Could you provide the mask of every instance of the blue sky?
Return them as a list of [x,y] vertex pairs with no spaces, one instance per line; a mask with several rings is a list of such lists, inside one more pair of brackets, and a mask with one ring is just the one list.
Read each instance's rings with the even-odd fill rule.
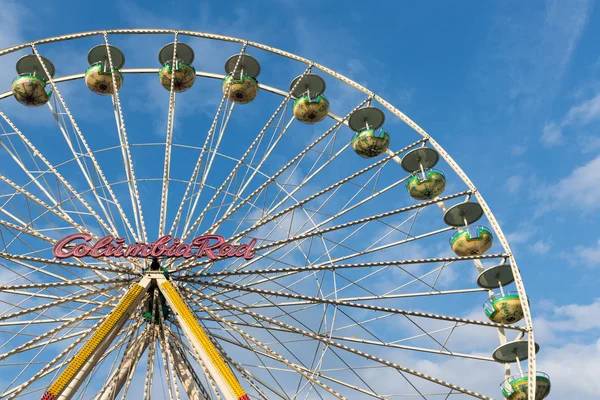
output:
[[[143,2],[105,2],[100,6],[85,2],[29,2],[28,6],[0,0],[0,48],[44,37],[75,32],[126,27],[186,29],[241,37],[283,49],[321,63],[367,86],[408,115],[436,139],[462,167],[486,199],[502,227],[517,258],[532,307],[538,342],[542,345],[538,369],[552,374],[555,397],[569,393],[571,398],[592,399],[600,390],[599,381],[591,379],[600,367],[600,325],[595,317],[600,311],[599,277],[600,259],[600,173],[600,52],[597,45],[600,34],[600,8],[591,1],[502,2],[486,3],[471,1],[458,4],[391,2],[387,1],[310,3],[267,1],[220,3],[206,0],[186,6]],[[148,111],[165,108],[166,94],[158,89],[155,98],[131,97],[132,107]],[[206,104],[181,105],[180,117],[189,122],[200,113],[211,115],[213,103],[207,91]],[[142,127],[155,136],[164,131],[164,116],[145,121],[128,121],[130,131]],[[13,63],[0,62],[0,92],[7,90],[14,73]],[[156,62],[156,54],[142,55],[146,42],[139,42],[140,54],[128,58],[127,67]],[[223,63],[206,49],[197,51],[196,63],[211,67]],[[287,75],[267,71],[261,81],[285,88]],[[89,117],[87,123],[92,127],[100,117],[83,106],[73,108]],[[74,57],[78,49],[65,47],[62,58]],[[79,65],[62,69],[57,75],[78,72]],[[361,100],[352,98],[345,107],[349,109]],[[393,125],[399,135],[409,131]],[[239,52],[232,46],[222,54]],[[198,123],[210,126],[209,118]],[[124,84],[133,86],[133,77]]]

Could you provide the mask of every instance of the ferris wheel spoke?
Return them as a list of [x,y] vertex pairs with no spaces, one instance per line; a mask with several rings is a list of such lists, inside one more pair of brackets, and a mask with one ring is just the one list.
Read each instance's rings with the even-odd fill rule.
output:
[[58,300],[37,306],[21,310],[13,313],[7,314],[5,313],[0,315],[0,321],[3,321],[18,317],[53,307],[60,306],[67,303],[74,302],[78,302],[87,297],[106,292],[125,285],[123,284],[116,284],[108,287],[71,296],[68,296]]
[[[147,331],[143,331],[134,341],[130,340],[117,367],[107,380],[100,391],[97,396],[97,400],[111,400],[115,399],[123,387],[129,382],[134,373],[140,358],[145,351],[149,343],[148,335]],[[132,334],[130,338],[134,338],[136,336]]]
[[41,207],[47,211],[55,215],[75,228],[80,231],[85,231],[86,229],[78,223],[71,218],[71,216],[64,212],[59,205],[55,206],[51,206],[27,190],[23,187],[12,181],[5,176],[0,173],[0,181],[4,182],[15,190],[15,194],[19,194],[25,197],[29,200]]
[[[314,368],[314,364],[319,347],[318,345],[315,350],[315,355],[311,362],[311,368],[309,369],[296,357],[292,351],[287,348],[284,341],[281,340],[276,336],[265,326],[258,319],[254,318],[259,325],[259,327],[264,329],[276,340],[276,344],[287,350],[289,354],[290,354],[300,362],[300,367],[311,372],[313,376],[319,372],[319,370]],[[310,330],[310,328],[300,321],[300,320],[289,313],[282,308],[280,308],[283,315],[294,320],[304,328]],[[372,391],[372,388],[359,375],[352,371],[357,379],[361,381],[368,389]],[[348,367],[350,366],[338,355],[334,349],[331,350],[340,362],[344,363]],[[324,314],[321,320],[318,330],[318,334],[321,334],[321,329],[323,325],[325,314]],[[297,393],[301,391],[300,387],[302,382],[302,377],[300,377],[300,381],[298,382]],[[319,367],[325,355],[325,351],[323,351],[321,357],[321,361],[319,361]],[[228,300],[238,303],[238,299],[232,298],[228,298]],[[331,323],[332,329],[333,327],[335,318],[333,318]],[[326,333],[326,337],[331,336],[331,329],[328,335]],[[231,310],[226,310],[232,314]],[[330,348],[325,346],[325,350]],[[311,390],[315,388],[312,386]],[[196,304],[200,305],[197,301]]]
[[48,337],[52,336],[70,326],[74,324],[77,324],[82,321],[89,320],[86,318],[97,312],[108,305],[103,303],[87,311],[76,317],[71,318],[59,326],[49,330],[21,345],[0,355],[0,361],[19,353],[25,351],[41,346],[39,342]]
[[[125,327],[121,333],[117,333],[115,337],[115,343],[108,347],[105,352],[99,356],[98,360],[87,369],[87,375],[83,379],[82,388],[79,397],[82,399],[98,371],[104,366],[104,362],[116,352],[116,353],[112,368],[108,370],[108,374],[110,374],[115,362],[120,361],[119,355],[124,346],[125,348],[133,337],[139,326],[133,321],[129,326]],[[75,357],[68,361],[71,362],[76,358]]]
[[114,278],[116,279],[102,280],[86,280],[72,281],[60,282],[38,283],[25,284],[9,285],[0,285],[0,292],[13,290],[26,289],[30,289],[41,288],[39,289],[67,286],[78,286],[97,285],[108,284],[123,283],[127,283],[131,282],[134,278]]
[[[351,181],[357,177],[385,164],[393,157],[388,156],[360,170],[316,193],[274,214],[270,214],[287,200],[298,190],[320,171],[318,170],[311,175],[307,176],[301,184],[283,199],[274,207],[269,210],[261,219],[252,226],[233,236],[231,240],[236,240],[261,227],[272,221],[285,215],[300,207],[301,209],[306,204],[340,187],[346,183]],[[400,154],[419,144],[423,141],[420,140],[394,153],[395,155]],[[319,207],[323,207],[329,200],[329,197],[328,199]],[[339,217],[340,214],[336,214],[334,217]],[[345,206],[340,210],[343,212]]]
[[[206,151],[213,140],[213,136],[219,120],[220,115],[224,105],[226,110],[229,103],[229,99],[227,95],[233,81],[231,79],[228,83],[214,117],[203,146],[201,150],[190,179],[188,183],[171,227],[170,232],[172,234],[180,219],[185,201],[193,187],[193,182],[196,183],[200,174],[200,170]],[[187,213],[187,217],[183,228],[183,232],[187,232],[189,224],[197,206],[198,202],[216,155],[235,104],[236,103],[232,103],[221,126],[216,143],[211,149],[212,154],[208,162],[201,175],[200,185],[198,191],[190,197],[189,206]],[[237,73],[239,66],[239,62],[246,49],[247,45],[245,42],[242,47],[232,73]],[[191,198],[195,198],[192,204]]]
[[[49,78],[48,82],[51,86],[55,95],[68,118],[72,127],[76,134],[75,138],[78,144],[85,148],[85,156],[91,160],[94,171],[104,184],[103,188],[107,190],[110,196],[112,203],[117,209],[124,225],[134,238],[135,233],[128,219],[98,162],[77,124],[60,92],[45,63],[39,53],[35,44],[31,42],[31,47],[34,54],[37,58],[44,71]],[[61,122],[61,118],[48,102],[49,109],[54,116],[72,153],[75,158],[77,163],[104,214],[106,219],[112,223],[115,232],[117,231],[112,216],[107,208],[110,208],[110,203],[106,202],[103,197],[97,193],[96,188],[88,172],[88,164],[82,162],[77,151],[74,147],[67,128]]]
[[[312,228],[307,231],[309,231],[317,229],[338,217],[354,209],[370,200],[400,184],[404,180],[401,180],[373,194],[367,198],[347,208],[344,206],[336,215],[331,217],[326,220],[321,222]],[[269,256],[280,248],[276,248],[260,255],[244,266],[245,269],[247,267],[252,263],[259,261],[263,258],[272,259],[273,261],[272,265],[276,263],[288,265],[291,265],[284,260],[288,254],[290,254],[294,249],[302,244],[305,240],[301,240],[291,249],[286,254],[276,259]],[[207,267],[206,267],[198,274],[202,274],[206,273]],[[330,200],[331,197],[322,202],[325,203]],[[240,267],[233,270],[236,271],[241,271]],[[232,270],[226,267],[225,271]],[[348,205],[351,201],[350,199],[346,205]],[[202,266],[202,263],[198,264]]]
[[[360,344],[365,344],[387,348],[398,349],[448,356],[465,358],[476,360],[493,362],[495,360],[491,357],[481,356],[471,354],[467,354],[440,349],[436,349],[398,344],[398,342],[417,339],[428,335],[432,335],[447,330],[453,330],[457,327],[468,325],[469,324],[453,324],[453,326],[429,331],[425,333],[402,339],[392,341],[372,340],[357,337],[334,335],[327,335],[321,334],[321,336],[342,342],[348,342]],[[267,326],[259,324],[253,324],[229,320],[231,323],[252,328],[263,329],[269,329],[274,331],[291,332],[285,329],[275,326]],[[335,332],[353,327],[362,325],[380,318],[373,318],[368,320],[354,323],[343,327],[334,328]],[[290,339],[288,342],[296,343],[300,341],[311,342],[311,338],[307,338],[299,340],[294,340]],[[216,312],[226,310],[219,307],[212,309]],[[390,313],[385,316],[392,316],[396,314]],[[218,337],[218,335],[212,333],[213,336]],[[240,314],[232,314],[236,316]]]
[[[217,227],[231,215],[241,208],[247,202],[263,191],[269,184],[273,182],[287,170],[301,159],[319,143],[333,132],[338,130],[341,125],[351,114],[350,112],[347,116],[339,120],[331,127],[311,143],[287,163],[256,189],[245,199],[227,213],[215,224],[207,231],[211,232],[214,231]],[[363,106],[369,99],[366,99],[353,109],[353,111]],[[317,174],[315,172],[311,177]],[[287,196],[293,195],[291,194]]]
[[[140,273],[128,267],[117,263],[110,259],[104,258],[100,258],[106,265],[105,267],[86,263],[82,260],[78,259],[79,264],[76,263],[70,266],[78,268],[84,268],[92,270],[101,278],[108,279],[105,275],[99,273],[100,271],[113,272],[117,273],[138,275]],[[17,231],[21,234],[25,234],[53,245],[57,243],[57,240],[47,236],[25,223],[18,225],[11,222],[0,219],[0,225],[8,229]],[[12,254],[4,252],[0,252],[0,257],[5,257],[14,260],[25,260],[34,262],[36,257],[26,256],[16,254]],[[66,278],[55,276],[53,277],[66,280]]]
[[[319,224],[316,228],[309,229],[303,233],[269,243],[258,246],[254,249],[258,252],[262,250],[273,248],[268,252],[260,254],[256,257],[244,264],[240,269],[245,268],[289,244],[294,242],[298,242],[295,247],[299,246],[300,241],[318,235],[322,235],[334,231],[380,219],[418,209],[450,199],[463,196],[470,193],[470,191],[463,191],[455,194],[409,206],[359,219],[322,229],[319,229]],[[192,262],[188,265],[184,262],[179,267],[174,269],[173,272],[194,268],[198,266],[209,265],[220,260],[220,259],[208,261]],[[364,254],[392,246],[388,244],[383,246],[365,251],[360,254],[351,255],[337,258],[331,261],[337,261],[351,258],[355,256]],[[426,237],[426,235],[418,235],[393,244],[394,245],[415,240],[422,237]],[[449,227],[437,231],[433,231],[427,235],[434,234],[452,229],[453,228]]]
[[[507,254],[485,254],[481,255],[460,256],[452,257],[444,257],[417,259],[408,259],[388,261],[380,261],[331,265],[321,265],[293,266],[281,268],[246,270],[247,269],[237,270],[208,271],[194,277],[219,277],[223,276],[228,277],[232,276],[255,275],[284,274],[295,272],[322,271],[325,270],[341,270],[359,268],[369,268],[383,266],[408,265],[426,263],[451,262],[465,261],[479,259],[481,260],[499,258],[506,258]],[[174,279],[185,279],[188,277],[174,277]]]
[[[381,249],[395,246],[410,242],[414,240],[447,231],[452,228],[444,228],[444,229],[424,234],[394,242],[385,245],[354,253],[349,255],[336,258],[320,265],[325,265],[332,264],[338,261],[347,259],[367,254]],[[273,278],[266,278],[262,280],[251,282],[246,286],[255,286],[262,283],[267,282],[273,281],[279,278],[287,276],[285,275],[279,277]],[[217,282],[221,280],[222,279],[217,279]],[[211,284],[216,282],[212,281]],[[178,277],[173,279],[179,279]]]
[[[373,392],[332,377],[327,375],[322,372],[307,368],[301,367],[308,374],[322,378],[331,382],[370,396],[375,398],[384,399],[386,398]],[[228,338],[218,334],[213,333],[212,335],[217,339],[224,341],[244,349],[252,353],[260,354],[261,357],[272,360],[279,361],[276,357],[257,348],[248,344],[243,344],[236,338]],[[288,397],[275,391],[272,387],[263,381],[258,380],[258,378],[254,377],[260,384],[283,399],[290,399]],[[244,324],[237,321],[227,320],[232,324],[246,326],[249,324]],[[269,370],[274,369],[263,364],[263,368]],[[250,325],[253,326],[261,326],[259,325]]]
[[[116,124],[120,142],[130,196],[131,200],[132,208],[137,229],[137,236],[133,236],[139,240],[148,241],[139,192],[128,139],[127,132],[118,90],[113,90],[112,99]],[[107,31],[103,34],[108,62],[110,67],[112,82],[116,82],[115,70],[109,43]]]
[[[71,293],[64,287],[73,286],[79,286],[83,288],[87,281],[94,285],[105,283],[114,283],[127,282],[132,280],[132,278],[123,278],[121,274],[113,278],[106,278],[102,280],[92,280],[86,279],[72,270],[67,272],[65,268],[65,274],[58,274],[47,271],[46,269],[51,266],[58,266],[63,270],[63,265],[39,260],[45,264],[43,268],[38,268],[27,262],[22,261],[18,255],[9,255],[0,253],[0,258],[8,259],[9,261],[30,271],[26,273],[22,273],[7,265],[3,266],[9,271],[13,273],[15,277],[11,280],[0,283],[0,292],[4,291],[27,288],[39,288],[50,293],[54,293],[54,288],[63,293]],[[38,285],[35,273],[39,273],[43,275],[57,279],[59,282],[45,282]],[[14,282],[22,282],[23,280],[30,283],[10,284]],[[77,268],[81,264],[75,264]],[[93,271],[97,274],[99,272]]]
[[[219,218],[221,211],[226,200],[226,196],[222,196],[221,205],[213,220],[212,225],[207,232],[214,233],[220,225],[219,221],[226,219],[225,215],[229,215],[231,211],[235,206],[237,202],[242,196],[245,190],[250,184],[277,145],[294,121],[293,116],[284,127],[280,129],[280,126],[287,112],[287,103],[280,115],[280,121],[275,125],[270,139],[264,154],[258,163],[254,162],[264,135],[260,140],[256,149],[249,161],[245,163],[247,167],[242,177],[237,179],[240,183],[232,186],[238,186],[238,188],[233,188],[233,197],[224,213],[223,217]],[[248,175],[251,170],[252,172],[249,178]],[[230,184],[235,183],[232,180]],[[236,175],[240,173],[237,171]]]
[[169,95],[169,100],[166,135],[165,146],[165,155],[163,171],[163,176],[158,231],[160,236],[164,235],[166,227],[166,218],[167,214],[169,181],[171,164],[171,157],[174,117],[176,98],[174,87],[175,83],[175,71],[177,68],[177,47],[179,32],[176,31],[174,35],[172,64],[171,65],[173,69],[171,76]]
[[345,223],[317,230],[313,232],[310,231],[284,239],[278,240],[258,246],[254,249],[258,252],[262,250],[290,243],[299,240],[308,238],[317,235],[321,235],[338,230],[357,225],[362,224],[414,210],[416,210],[441,201],[463,196],[469,193],[469,190],[446,196],[437,200],[432,200],[386,212],[355,220]]
[[212,316],[215,320],[224,324],[237,333],[253,343],[277,359],[277,360],[291,368],[298,373],[302,375],[313,384],[320,387],[338,399],[345,399],[345,397],[329,387],[319,380],[314,378],[311,374],[305,372],[302,366],[291,362],[281,355],[265,345],[253,337],[225,319],[215,313],[209,308],[199,303],[198,304],[203,310],[203,311]]
[[[339,310],[354,323],[353,324],[333,329],[333,325],[328,335],[319,334],[322,336],[327,337],[331,339],[334,331],[336,332],[356,326],[361,328],[378,341],[382,342],[378,337],[364,327],[365,323],[374,321],[389,316],[396,314],[395,312],[387,313],[382,316],[370,319],[362,322],[358,322],[340,308]],[[423,351],[432,353],[453,355],[455,354],[447,350],[447,353],[441,353],[445,349],[445,345],[440,343],[430,335],[443,331],[440,330],[429,332],[422,328],[406,315],[402,315],[406,318],[423,332],[422,336],[427,336],[442,346],[440,350],[428,350],[424,349]],[[265,295],[265,297],[270,303],[281,311],[281,315],[271,316],[276,319],[285,316],[293,318],[292,314],[314,307],[316,304],[301,309],[297,309],[289,312],[285,311],[281,304],[274,303],[272,299],[268,299]],[[231,297],[225,296],[226,300],[241,304],[239,305],[246,309],[250,309],[254,308],[253,304],[249,306],[239,299],[243,296],[237,296]],[[396,348],[403,348],[409,350],[416,350],[416,347],[400,346]],[[457,356],[461,356],[465,358],[473,358],[468,355],[462,355],[458,354]],[[399,341],[418,338],[420,336],[416,336],[411,338],[406,338]],[[490,358],[475,358],[478,359],[483,359],[489,361],[494,361]],[[458,324],[457,321],[452,328],[451,333]],[[469,323],[461,323],[461,325],[466,325]],[[301,323],[306,329],[308,327]],[[291,304],[285,304],[286,307]],[[363,343],[362,341],[358,341],[358,343]],[[218,307],[215,311],[219,311]],[[229,309],[229,313],[233,313]],[[523,333],[523,329],[519,332]],[[338,309],[336,305],[336,312]]]
[[[308,373],[321,377],[330,381],[357,391],[364,394],[367,394],[373,397],[382,399],[385,398],[374,393],[372,388],[352,368],[337,353],[334,348],[330,350],[342,363],[346,365],[348,371],[354,373],[356,378],[362,382],[369,390],[345,382],[328,376],[319,371],[312,369],[308,369],[302,366]],[[258,324],[252,324],[229,321],[230,323],[238,325],[257,327],[269,331],[273,329],[273,326],[266,327],[259,320],[255,318]],[[284,344],[279,339],[275,338],[278,344]],[[278,329],[274,329],[275,331],[280,330],[291,332],[283,328]],[[256,353],[257,348],[249,348]],[[288,342],[298,342],[295,340],[291,340]],[[270,343],[262,343],[268,345]]]
[[[357,308],[380,312],[388,312],[407,316],[411,316],[449,321],[492,327],[498,327],[520,331],[524,331],[526,328],[520,326],[462,318],[443,315],[419,312],[372,305],[347,301],[322,298],[298,294],[254,288],[243,286],[224,283],[220,282],[218,283],[194,279],[192,282],[201,285],[219,287],[244,292],[250,292],[263,295],[276,296],[309,301],[321,304],[327,304]],[[201,291],[193,291],[193,293],[203,298],[207,298]]]
[[[330,339],[324,338],[312,333],[290,325],[269,317],[262,315],[256,313],[201,293],[195,293],[200,297],[227,308],[232,309],[281,327],[284,327],[306,337],[320,341],[331,346],[339,348],[348,352],[366,359],[395,369],[401,372],[409,374],[468,395],[482,399],[491,400],[491,398],[470,390],[455,385],[450,383],[427,375],[373,355],[350,347]],[[214,312],[205,306],[202,306],[203,310],[214,317]],[[240,328],[230,327],[235,330]]]
[[[45,311],[38,314],[33,320],[27,321],[23,321],[19,324],[14,324],[13,320],[13,326],[22,326],[18,332],[14,332],[13,336],[6,340],[0,348],[1,349],[6,347],[14,340],[24,336],[33,337],[30,341],[23,345],[23,351],[41,340],[40,336],[43,338],[48,336],[50,334],[45,334],[39,335],[34,329],[31,329],[32,334],[27,333],[29,328],[33,328],[37,323],[47,323],[49,322],[54,324],[62,322],[54,319],[44,321],[40,319],[46,315],[44,315],[46,311]],[[63,326],[55,327],[58,329],[51,329],[53,336],[53,340],[60,330],[74,322],[77,323],[77,328],[80,326],[78,322],[92,320],[89,316],[83,316],[83,318],[69,318]],[[86,305],[85,303],[63,315],[64,317],[68,317],[82,311]],[[14,354],[14,349],[0,356],[0,360],[1,360]],[[106,306],[105,304],[101,304],[94,309],[99,310]],[[66,334],[64,334],[60,340],[64,340]],[[9,326],[10,322],[4,322],[3,325],[5,324]],[[98,299],[101,296],[96,296],[94,300]],[[33,347],[40,347],[39,343],[38,345]],[[73,328],[68,328],[72,331],[73,331]],[[50,343],[49,341],[44,343]]]
[[[4,389],[4,392],[0,394],[0,399],[5,398],[9,400],[15,399],[22,392],[26,389],[33,383],[49,374],[62,368],[62,365],[54,365],[60,362],[60,360],[69,355],[73,349],[85,339],[87,335],[84,334],[80,336],[49,362],[29,379],[22,384],[10,390],[10,386]],[[88,334],[101,325],[101,321],[98,321],[94,326],[87,331]]]
[[[6,183],[15,189],[19,193],[23,195],[28,199],[34,202],[47,211],[45,212],[50,212],[69,224],[79,231],[84,232],[88,230],[76,222],[69,216],[56,210],[55,207],[52,207],[25,189],[1,174],[0,175],[0,180]],[[27,227],[29,224],[26,223],[15,218],[16,221]],[[91,234],[94,238],[98,239],[97,235]],[[30,230],[34,230],[33,226],[31,226]],[[56,240],[52,240],[52,242],[56,243]]]
[[[39,177],[36,178],[20,157],[3,143],[2,146],[15,162],[28,176],[52,203],[64,213],[68,213],[68,211],[64,210],[58,201],[50,191],[50,186],[45,177],[49,172],[62,184],[64,188],[68,189],[85,208],[106,231],[116,235],[115,228],[108,225],[96,212],[83,197],[59,172],[55,166],[51,164],[48,160],[2,111],[0,111],[0,116],[11,128],[13,132],[17,134],[20,139],[27,147],[32,159],[36,164],[35,170]],[[46,167],[48,171],[40,171],[39,167],[35,161],[35,157],[38,157]],[[45,188],[40,182],[41,178],[46,184]],[[2,126],[3,131],[6,132]]]
[[[326,220],[321,222],[315,226],[312,230],[317,229],[338,217],[354,209],[372,199],[382,194],[396,186],[405,180],[400,180],[379,191],[372,194],[372,195],[365,199],[348,208],[345,206],[335,215]],[[180,265],[179,267],[174,270],[174,272],[185,269],[192,268],[196,266],[200,266],[204,265],[206,266],[201,272],[201,273],[205,272],[210,265],[210,261],[201,262],[195,263],[188,267],[185,267],[185,263]],[[252,263],[256,262],[272,253],[278,249],[269,251],[265,255],[264,253],[260,255],[256,258],[249,262],[246,267]],[[232,241],[242,236],[239,234],[228,240]],[[324,201],[322,206],[328,201],[329,201],[331,197]],[[281,258],[277,262],[283,262]],[[351,202],[349,200],[348,204]]]
[[[293,87],[285,97],[249,146],[239,160],[239,161],[232,169],[219,188],[207,203],[205,207],[191,226],[182,234],[182,239],[186,239],[191,233],[194,230],[198,227],[203,220],[207,209],[212,206],[226,186],[231,182],[241,166],[245,163],[247,158],[261,141],[274,120],[288,102],[292,95]],[[305,69],[305,70],[301,76],[305,76],[310,70],[310,66]]]

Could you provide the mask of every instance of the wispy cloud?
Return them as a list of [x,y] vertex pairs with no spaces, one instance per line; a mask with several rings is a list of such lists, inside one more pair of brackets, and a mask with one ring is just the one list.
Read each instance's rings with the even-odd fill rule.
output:
[[560,126],[554,122],[549,122],[544,125],[543,131],[540,141],[547,147],[553,146],[562,142],[562,130]]
[[510,177],[509,177],[505,183],[505,187],[508,192],[508,193],[512,194],[517,193],[520,189],[522,185],[524,180],[522,176],[518,175],[514,175]]
[[503,2],[491,24],[488,35],[481,48],[480,59],[474,72],[479,84],[478,90],[483,91],[489,95],[482,98],[483,110],[488,113],[495,112],[494,118],[505,118],[508,114],[513,121],[524,114],[529,119],[539,112],[557,96],[564,77],[587,23],[592,4],[589,0],[569,2],[568,8],[561,2],[553,0],[546,2],[544,8],[528,8],[522,12],[514,13],[516,7],[523,8],[523,4],[514,2]]
[[576,246],[572,252],[562,254],[562,257],[568,260],[572,264],[578,266],[590,268],[600,267],[600,239],[597,242],[590,245],[580,245]]
[[596,96],[581,103],[571,108],[566,115],[563,121],[563,125],[569,125],[582,124],[580,125],[588,124],[599,119],[600,117],[600,94],[597,94]]
[[[558,122],[548,122],[544,125],[542,134],[540,140],[547,148],[562,143],[563,139],[563,130],[570,128],[578,128],[592,123],[600,119],[600,93],[593,97],[583,101],[576,105],[572,106],[563,118]],[[598,147],[598,142],[597,137],[584,136],[584,140],[593,146]]]
[[[600,154],[593,159],[585,164],[577,167],[567,176],[554,183],[541,188],[536,196],[541,200],[541,204],[537,211],[537,216],[566,205],[571,212],[575,210],[582,212],[588,212],[600,209],[600,175],[595,172],[600,171]],[[569,188],[577,188],[579,194],[575,195]]]

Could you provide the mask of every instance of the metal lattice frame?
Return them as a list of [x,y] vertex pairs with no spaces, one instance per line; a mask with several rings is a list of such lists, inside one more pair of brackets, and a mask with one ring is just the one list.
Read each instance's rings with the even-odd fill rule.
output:
[[[189,146],[200,153],[171,227],[167,227],[167,210],[173,147],[173,127],[176,98],[173,72],[169,94],[168,114],[158,233],[173,232],[183,222],[182,239],[195,233],[213,207],[219,211],[205,233],[213,233],[240,209],[261,210],[264,214],[250,226],[230,237],[233,242],[273,223],[277,224],[266,237],[279,227],[278,219],[299,212],[313,225],[306,230],[258,245],[258,257],[234,268],[216,272],[209,270],[214,263],[186,261],[170,267],[175,281],[221,357],[258,398],[289,398],[273,374],[277,370],[264,365],[263,358],[279,362],[301,376],[298,385],[319,396],[319,388],[337,398],[346,398],[330,385],[344,387],[373,398],[386,398],[375,392],[339,354],[350,354],[397,370],[419,395],[425,397],[404,374],[412,375],[451,389],[445,394],[462,393],[481,399],[486,396],[427,375],[342,343],[352,342],[490,362],[490,358],[452,352],[409,317],[448,321],[455,323],[445,342],[458,326],[469,324],[497,329],[501,344],[506,343],[506,330],[517,330],[520,339],[527,333],[529,377],[536,376],[536,360],[532,318],[527,300],[522,302],[525,326],[515,326],[369,304],[373,300],[485,292],[484,288],[440,291],[430,284],[430,292],[346,297],[337,297],[339,292],[391,266],[441,262],[436,280],[448,263],[473,260],[478,271],[484,271],[482,260],[495,258],[510,262],[519,298],[527,298],[516,261],[499,225],[481,194],[451,156],[415,122],[376,94],[331,69],[285,51],[241,39],[199,32],[152,29],[122,29],[58,36],[0,50],[0,57],[29,47],[49,75],[37,48],[45,44],[100,35],[105,43],[113,82],[115,78],[108,37],[119,34],[174,34],[173,65],[178,41],[187,36],[242,44],[240,56],[250,48],[260,49],[307,65],[303,75],[318,70],[363,93],[366,98],[354,110],[375,101],[421,136],[420,140],[398,151],[388,150],[387,156],[307,197],[297,199],[298,192],[349,146],[344,146],[319,165],[318,159],[300,185],[290,191],[276,179],[293,172],[313,147],[334,141],[338,130],[348,119],[329,113],[335,123],[272,176],[260,170],[294,120],[284,121],[291,92],[260,84],[261,90],[284,98],[241,158],[233,160],[236,164],[220,187],[212,187],[214,194],[193,222],[193,218],[215,157],[226,157],[217,151],[234,107],[224,94],[202,147]],[[125,233],[136,240],[148,242],[137,178],[118,90],[111,97],[127,180],[110,183],[91,148],[61,94],[58,83],[84,78],[84,73],[50,79],[55,104],[47,104],[74,158],[62,165],[53,165],[1,110],[0,121],[4,134],[0,144],[30,181],[23,185],[0,173],[0,181],[13,192],[2,195],[0,226],[13,237],[7,242],[2,234],[3,247],[24,246],[21,255],[2,250],[0,258],[30,272],[22,273],[10,268],[22,283],[2,282],[0,292],[25,299],[11,305],[0,316],[0,330],[15,326],[21,329],[1,346],[0,363],[25,351],[40,349],[32,361],[21,363],[23,370],[0,396],[10,399],[28,395],[27,389],[37,380],[58,372],[73,359],[72,353],[102,322],[125,292],[125,287],[138,279],[144,266],[139,260],[62,261],[45,257],[44,252],[57,241],[45,231],[70,229],[88,231],[84,217],[90,217],[109,234]],[[129,326],[110,334],[116,343],[84,369],[95,370],[116,351],[117,355],[101,399],[124,388],[124,399],[131,384],[135,367],[145,348],[149,347],[143,398],[151,396],[155,353],[159,349],[170,398],[179,400],[178,378],[190,398],[222,398],[221,377],[187,344],[180,332],[182,322],[167,318],[158,304],[158,291],[154,292],[152,319],[158,318],[165,331],[149,324],[139,341],[132,341],[142,321],[131,318]],[[317,198],[331,199],[343,185],[373,172],[373,180],[387,162],[400,162],[400,156],[409,149],[426,144],[433,148],[467,186],[466,191],[334,225],[326,225],[404,182],[400,180],[351,205],[353,198],[335,215],[317,223],[313,219],[320,209],[308,211],[304,206]],[[433,204],[446,211],[445,200],[475,197],[504,251],[500,254],[466,257],[441,257],[424,259],[343,263],[354,258],[451,230],[447,228],[412,236],[412,225],[422,209]],[[330,330],[314,332],[296,318],[297,312],[317,306],[334,307],[333,318],[342,313],[359,327],[363,324],[342,311],[347,308],[363,309],[387,315],[402,315],[442,346],[441,350],[339,336],[332,321]],[[332,252],[370,222],[410,214],[395,230],[405,233],[403,226],[410,223],[406,239],[383,245],[377,240],[368,248],[337,258]],[[335,280],[339,273],[362,268],[380,268],[376,271],[338,289],[335,282],[334,298],[297,292],[304,277],[276,290],[257,287],[264,282],[278,284],[295,274],[309,272],[311,276],[331,271]],[[287,332],[318,343],[311,367],[280,354],[287,344],[271,332]],[[294,243],[293,251],[303,252],[302,244],[312,245],[314,239],[326,250],[317,264],[280,267],[286,255],[272,255]],[[226,353],[223,343],[252,353],[279,387],[271,384]],[[26,381],[14,386],[18,378],[36,363],[37,356],[49,346],[75,337],[74,341]],[[355,385],[320,370],[327,351],[336,356],[357,379]],[[9,137],[16,135],[31,155],[39,159],[47,171],[40,173],[28,167]],[[51,323],[61,324],[6,351],[2,349],[31,327]],[[89,188],[79,191],[60,171],[68,164],[76,163]],[[127,185],[134,217],[132,224],[113,189],[118,183]],[[256,202],[271,184],[286,197],[261,209]],[[350,228],[354,231],[335,244],[325,241],[325,234]],[[45,175],[54,176],[68,196],[56,198]],[[122,69],[123,74],[157,73],[155,68]],[[275,342],[268,343],[252,334],[257,329],[270,333]],[[243,194],[257,176],[266,180],[243,198]],[[62,307],[68,310],[62,318],[45,316],[49,311]],[[246,168],[243,183],[236,188],[229,182]],[[197,71],[196,76],[223,80],[222,74]],[[40,283],[30,278],[34,273],[57,281]],[[44,242],[47,248],[32,249],[27,239]],[[21,200],[26,208],[38,210],[37,218],[17,207]],[[257,160],[257,148],[269,140],[262,158]],[[257,310],[279,310],[281,319]],[[529,398],[535,398],[536,385],[528,385]],[[51,225],[48,229],[35,228],[41,221]],[[251,266],[260,261],[271,265],[257,268]],[[227,194],[236,198],[228,205],[224,201]],[[95,321],[93,327],[81,327],[87,321]],[[12,96],[9,92],[0,94],[0,100]],[[424,274],[412,280],[424,283]],[[83,386],[87,388],[92,380],[87,376]],[[100,209],[99,213],[90,202],[91,197]],[[47,301],[32,307],[31,301]],[[289,305],[302,307],[288,312]],[[33,186],[46,198],[34,194]],[[287,299],[286,303],[276,303],[274,299]],[[194,369],[202,372],[203,382]],[[186,198],[189,206],[184,218]],[[82,276],[88,270],[95,275]]]

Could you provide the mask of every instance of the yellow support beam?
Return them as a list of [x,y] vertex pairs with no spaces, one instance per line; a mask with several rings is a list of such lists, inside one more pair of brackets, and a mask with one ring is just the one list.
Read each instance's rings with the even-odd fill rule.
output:
[[46,392],[42,395],[41,400],[54,400],[60,398],[70,398],[75,392],[90,369],[85,367],[91,359],[96,355],[101,353],[112,341],[129,316],[141,301],[147,289],[150,282],[149,278],[143,278],[140,282],[133,284],[117,305],[105,319],[85,344],[74,357],[67,367],[52,384]]
[[179,294],[174,286],[170,282],[164,279],[157,279],[159,288],[165,297],[169,305],[174,312],[186,336],[206,366],[224,396],[228,400],[249,400],[248,396],[234,374],[222,358],[204,330],[197,321],[194,315]]

